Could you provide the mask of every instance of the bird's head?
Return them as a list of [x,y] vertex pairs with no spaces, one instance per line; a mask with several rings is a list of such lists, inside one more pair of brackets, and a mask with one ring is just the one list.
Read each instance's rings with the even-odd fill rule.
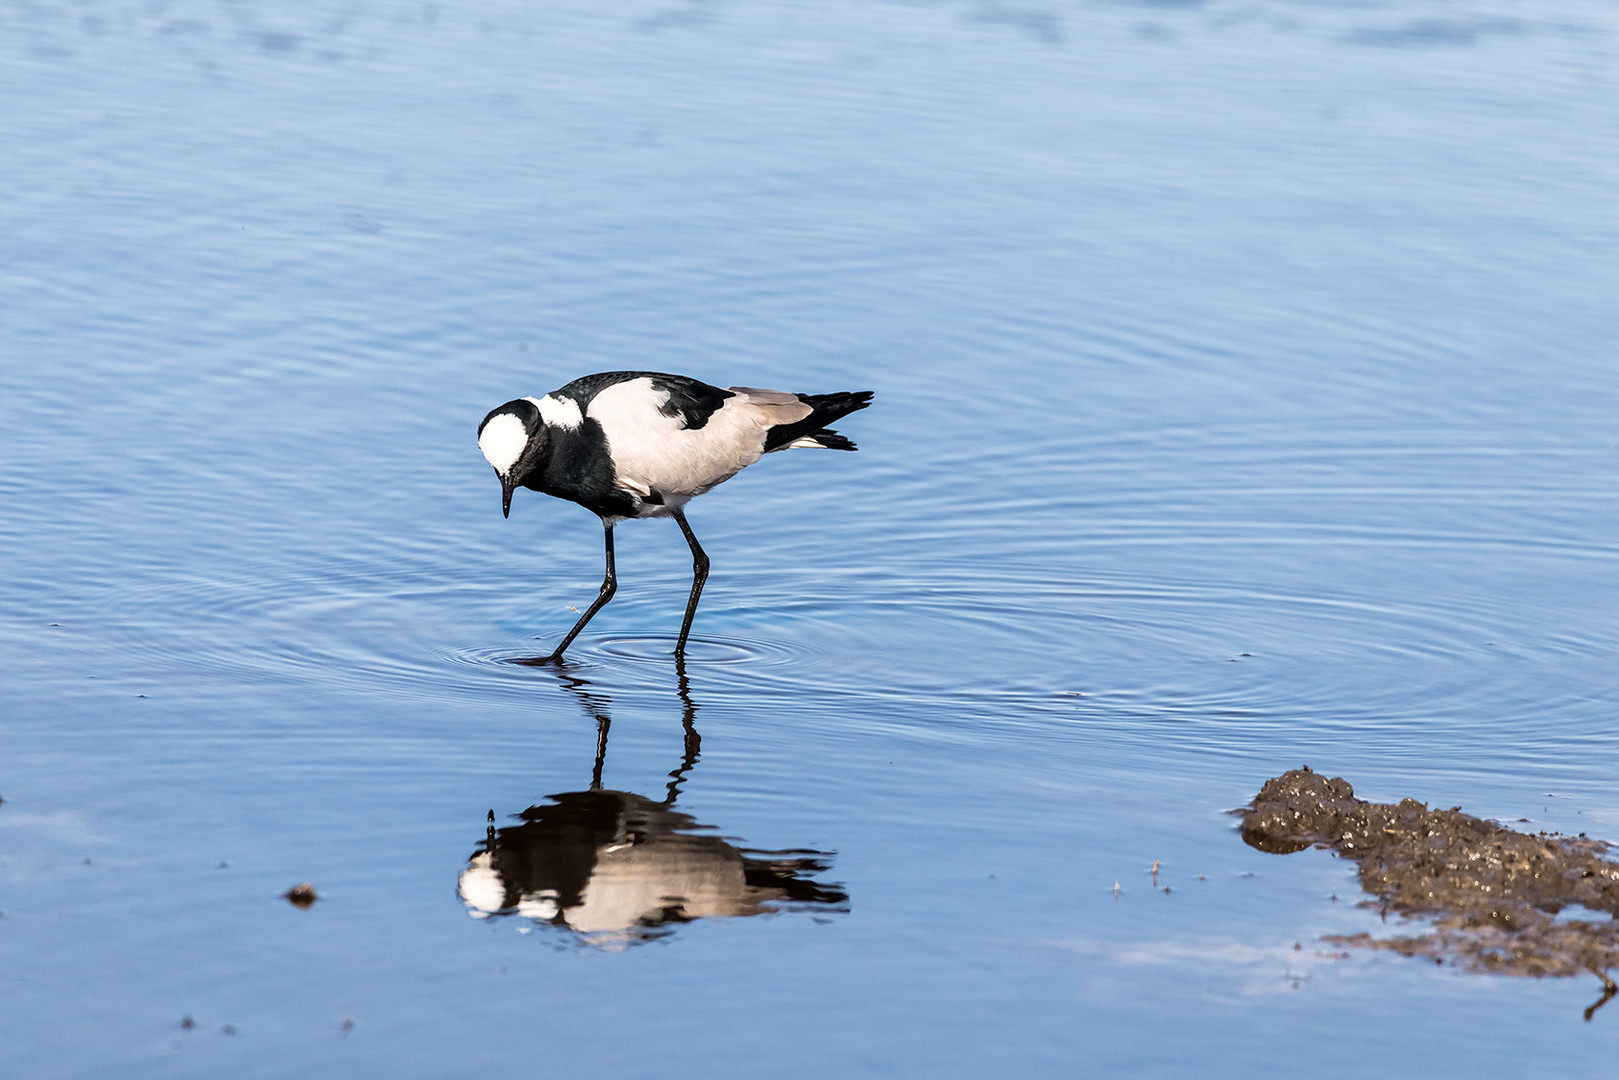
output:
[[507,402],[486,415],[479,427],[478,440],[480,449],[501,480],[503,516],[509,516],[512,494],[537,464],[545,449],[546,431],[537,405],[532,399],[524,398]]

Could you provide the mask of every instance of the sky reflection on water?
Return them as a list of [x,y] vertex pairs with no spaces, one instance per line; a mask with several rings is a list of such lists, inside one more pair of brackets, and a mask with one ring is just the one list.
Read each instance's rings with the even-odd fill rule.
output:
[[[747,1076],[788,1063],[839,1074],[1247,1076],[1309,1063],[1325,1076],[1606,1074],[1617,1046],[1610,1006],[1586,1026],[1587,984],[1469,977],[1394,956],[1341,958],[1318,938],[1379,931],[1346,866],[1315,851],[1277,860],[1244,847],[1228,816],[1269,777],[1306,763],[1380,802],[1408,797],[1539,828],[1618,839],[1619,592],[1618,133],[1614,11],[1596,2],[890,4],[390,7],[313,2],[262,8],[187,0],[161,5],[0,2],[0,971],[0,1037],[19,1076],[489,1075],[538,1066],[562,1074]],[[685,680],[667,658],[691,568],[672,525],[619,530],[620,593],[570,651],[569,675],[611,706],[612,755],[598,759],[601,722],[553,673],[504,662],[541,653],[601,580],[600,528],[579,509],[533,498],[504,521],[473,431],[493,404],[623,366],[810,392],[872,386],[853,454],[777,454],[691,506],[712,565]],[[716,824],[736,851],[836,853],[809,913],[691,920],[650,948],[591,950],[524,917],[472,920],[457,888],[488,812],[549,814],[598,786],[634,813]],[[662,797],[700,727],[676,809]],[[281,897],[307,879],[322,899],[299,911]]]

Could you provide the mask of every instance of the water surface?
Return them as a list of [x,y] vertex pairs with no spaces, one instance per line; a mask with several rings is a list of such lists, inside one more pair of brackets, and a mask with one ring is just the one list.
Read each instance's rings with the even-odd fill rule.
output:
[[[1326,1076],[1607,1074],[1619,1042],[1595,980],[1488,979],[1390,955],[1339,956],[1321,936],[1387,932],[1344,864],[1319,851],[1278,858],[1244,846],[1228,813],[1288,767],[1349,777],[1358,794],[1619,840],[1619,538],[1619,333],[1619,20],[1603,3],[959,3],[410,7],[309,2],[259,11],[204,1],[113,3],[0,6],[0,552],[0,1030],[17,1076],[553,1075],[1246,1075],[1303,1065]],[[690,567],[677,530],[659,521],[618,529],[619,592],[558,671],[507,664],[559,640],[600,582],[600,528],[586,511],[522,491],[507,522],[473,432],[491,405],[620,366],[806,392],[873,388],[877,404],[843,423],[859,454],[777,454],[690,507],[713,567],[684,674],[669,659]],[[465,876],[491,842],[608,799],[620,827],[716,866],[796,859],[806,898],[687,901],[666,918],[575,918],[552,878],[494,899]],[[300,911],[282,895],[307,880],[322,899]]]

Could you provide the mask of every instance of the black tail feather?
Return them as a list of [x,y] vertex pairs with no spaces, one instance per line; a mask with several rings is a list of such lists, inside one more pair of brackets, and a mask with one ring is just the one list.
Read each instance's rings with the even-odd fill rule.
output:
[[810,438],[823,448],[853,451],[857,446],[844,436],[824,427],[844,416],[867,407],[873,396],[872,390],[814,395],[798,395],[801,401],[811,406],[813,412],[802,421],[773,427],[766,435],[765,452],[782,449],[803,438]]
[[824,429],[807,434],[804,438],[813,439],[822,448],[849,451],[854,451],[858,449],[857,445],[846,437],[831,429]]

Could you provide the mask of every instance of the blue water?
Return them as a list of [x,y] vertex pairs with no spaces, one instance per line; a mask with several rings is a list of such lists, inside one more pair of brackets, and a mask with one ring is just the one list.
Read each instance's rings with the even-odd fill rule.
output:
[[[1345,864],[1317,851],[1274,857],[1243,846],[1228,815],[1272,775],[1307,762],[1358,790],[1619,841],[1619,367],[1619,17],[1607,3],[1483,0],[601,5],[33,2],[0,4],[0,1031],[7,1077],[1006,1075],[1608,1076],[1619,1043],[1619,1014],[1580,1018],[1598,982],[1474,976],[1384,954],[1339,955],[1321,935],[1385,930]],[[508,664],[558,641],[601,580],[600,526],[582,509],[520,491],[508,522],[473,433],[489,407],[620,366],[796,391],[876,390],[875,406],[840,425],[861,452],[776,454],[689,507],[713,566],[683,680],[669,657],[688,583],[689,553],[665,521],[618,529],[619,592],[556,671]],[[662,922],[601,883],[573,915],[554,880],[478,877],[493,826],[518,855],[561,851],[668,892],[631,857],[727,869],[730,893]],[[737,892],[743,860],[799,859],[800,897]],[[618,840],[580,847],[570,809],[606,803]],[[282,895],[307,880],[321,898],[303,911]]]

